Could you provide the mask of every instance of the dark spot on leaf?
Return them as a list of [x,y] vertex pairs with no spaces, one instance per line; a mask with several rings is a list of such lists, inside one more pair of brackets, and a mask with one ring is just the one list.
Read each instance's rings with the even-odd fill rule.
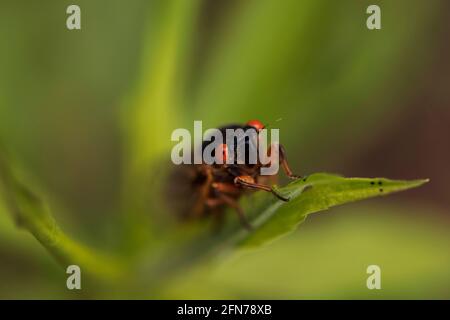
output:
[[373,185],[375,184],[374,181],[371,181],[370,184]]
[[378,181],[378,185],[382,185],[382,181]]
[[307,179],[307,177],[304,177],[303,181],[305,182]]
[[383,189],[381,188],[380,187],[379,192],[383,192]]

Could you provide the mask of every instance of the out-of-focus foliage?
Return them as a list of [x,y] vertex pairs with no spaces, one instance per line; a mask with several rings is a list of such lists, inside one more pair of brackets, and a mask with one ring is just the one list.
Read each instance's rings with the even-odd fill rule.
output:
[[[244,230],[242,226],[235,223],[214,235],[210,234],[206,235],[199,229],[199,236],[194,235],[192,240],[188,238],[180,244],[175,244],[171,250],[153,260],[156,265],[146,272],[147,280],[136,279],[132,271],[142,267],[123,262],[118,257],[112,259],[76,242],[61,231],[45,202],[31,190],[20,182],[13,170],[4,159],[0,159],[0,187],[6,201],[8,209],[17,225],[28,231],[64,266],[77,265],[93,279],[107,281],[109,285],[118,289],[124,284],[133,290],[133,284],[141,283],[165,287],[163,281],[170,279],[180,273],[185,273],[187,268],[192,269],[209,258],[221,255],[224,250],[228,252],[235,247],[254,248],[292,231],[305,219],[308,214],[324,210],[336,205],[408,189],[423,184],[427,180],[407,181],[397,181],[382,179],[345,178],[327,174],[316,174],[296,181],[277,191],[289,198],[289,202],[284,202],[278,199],[274,200],[272,194],[265,194],[259,205],[252,201],[252,205],[247,205],[249,220],[252,226],[252,231]],[[164,266],[167,277],[162,276],[158,265]],[[177,255],[173,263],[168,263],[173,254]],[[89,286],[97,286],[93,280]],[[181,251],[176,247],[182,247]]]
[[98,253],[93,252],[88,248],[79,244],[63,233],[54,219],[47,204],[36,194],[28,187],[21,182],[12,168],[11,169],[4,159],[0,158],[0,189],[8,208],[11,217],[18,227],[23,228],[32,234],[47,250],[52,255],[64,266],[75,264],[79,265],[86,271],[91,273],[95,276],[101,278],[116,277],[121,263],[117,261],[103,257]]
[[[211,265],[196,271],[192,274],[185,274],[172,282],[165,294],[166,298],[184,298],[195,299],[206,298],[229,299],[244,298],[265,299],[275,297],[289,299],[423,299],[440,298],[448,296],[450,255],[447,249],[450,244],[448,221],[431,208],[376,204],[374,200],[370,206],[362,203],[335,209],[328,214],[310,216],[298,232],[270,245],[266,249],[244,254],[238,254],[211,271]],[[367,275],[366,268],[373,263],[381,267],[381,290],[368,290],[366,286]]]
[[[77,4],[82,8],[82,31],[65,30],[65,9],[71,3],[53,2],[5,1],[0,2],[0,139],[15,156],[11,164],[25,169],[28,185],[46,199],[62,229],[99,251],[116,252],[125,263],[145,260],[145,268],[133,272],[141,291],[127,290],[137,283],[122,283],[118,292],[83,289],[82,294],[65,290],[65,273],[26,232],[19,232],[12,223],[6,205],[0,201],[0,297],[112,297],[155,296],[156,292],[165,292],[168,297],[315,297],[449,297],[443,284],[449,282],[448,240],[444,230],[449,221],[435,222],[434,213],[443,211],[438,204],[423,203],[409,216],[410,207],[400,203],[372,209],[374,202],[356,207],[360,214],[343,215],[345,208],[333,220],[340,228],[330,229],[326,215],[313,226],[305,223],[304,230],[258,252],[222,266],[210,276],[212,264],[191,270],[193,275],[169,280],[163,286],[148,275],[148,267],[164,278],[165,267],[155,262],[197,232],[202,225],[180,230],[167,221],[166,205],[160,191],[164,176],[166,153],[171,147],[170,132],[181,125],[190,128],[193,119],[202,120],[207,127],[256,118],[281,129],[281,139],[288,151],[291,165],[300,173],[346,169],[343,162],[361,156],[387,128],[401,127],[403,121],[397,115],[403,112],[438,49],[437,36],[444,19],[446,0],[403,0],[382,2],[382,31],[370,31],[365,27],[366,7],[374,1],[276,0],[231,1],[183,0],[158,1],[80,0]],[[369,261],[383,267],[383,291],[374,293],[364,289],[364,270]],[[382,154],[378,160],[389,162],[389,154]],[[336,268],[329,272],[330,265],[337,261]],[[373,251],[362,251],[372,243]]]

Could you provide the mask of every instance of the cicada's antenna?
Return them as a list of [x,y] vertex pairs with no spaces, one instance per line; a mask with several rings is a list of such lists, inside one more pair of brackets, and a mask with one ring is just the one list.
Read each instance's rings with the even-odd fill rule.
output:
[[[271,127],[271,124],[270,123],[266,125],[265,124],[264,129],[267,129]],[[279,118],[274,121],[272,122],[278,122],[284,120],[281,118]]]

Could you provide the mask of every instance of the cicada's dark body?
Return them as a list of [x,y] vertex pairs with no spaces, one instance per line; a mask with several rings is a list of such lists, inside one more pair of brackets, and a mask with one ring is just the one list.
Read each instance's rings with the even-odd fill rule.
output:
[[[220,220],[226,207],[231,207],[235,209],[242,223],[247,229],[251,228],[238,202],[241,196],[251,190],[263,190],[271,193],[282,201],[288,201],[288,199],[277,193],[271,186],[276,180],[277,176],[262,176],[259,171],[263,165],[258,161],[253,165],[246,161],[242,164],[234,163],[229,164],[225,163],[228,153],[227,144],[223,144],[215,151],[221,153],[224,164],[184,164],[176,166],[171,173],[169,189],[170,203],[176,212],[184,219],[198,218],[210,215],[216,216]],[[279,159],[280,164],[287,176],[294,179],[300,178],[293,174],[288,165],[284,148],[280,144],[270,146],[267,152],[272,152],[274,147],[278,147]],[[244,125],[230,125],[219,128],[225,137],[225,129],[241,129],[245,130],[252,129],[260,132],[264,127],[260,121],[253,120]],[[204,149],[212,141],[204,141],[202,147]]]

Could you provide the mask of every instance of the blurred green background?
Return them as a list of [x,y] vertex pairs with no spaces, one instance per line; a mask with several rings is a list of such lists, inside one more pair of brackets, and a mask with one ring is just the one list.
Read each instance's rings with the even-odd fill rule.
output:
[[[449,192],[450,134],[450,4],[447,0],[343,1],[308,0],[158,1],[80,0],[82,30],[66,30],[66,9],[70,1],[46,1],[0,0],[0,139],[49,202],[59,224],[77,239],[102,249],[129,251],[138,244],[146,248],[165,213],[159,178],[153,179],[171,146],[170,132],[181,126],[191,128],[193,120],[203,120],[205,128],[255,118],[280,128],[280,137],[289,154],[291,166],[302,174],[324,171],[353,176],[382,176],[399,179],[430,178],[432,182],[417,190],[334,209],[325,214],[311,216],[297,232],[258,251],[232,257],[217,267],[206,266],[170,280],[156,298],[450,298],[450,196]],[[0,200],[0,298],[102,298],[94,292],[69,292],[65,286],[66,274],[30,234],[16,228]],[[372,263],[382,267],[382,291],[366,289],[366,267]],[[366,8],[371,4],[381,5],[382,30],[371,31],[366,28]],[[133,293],[117,291],[107,297],[134,298]]]

